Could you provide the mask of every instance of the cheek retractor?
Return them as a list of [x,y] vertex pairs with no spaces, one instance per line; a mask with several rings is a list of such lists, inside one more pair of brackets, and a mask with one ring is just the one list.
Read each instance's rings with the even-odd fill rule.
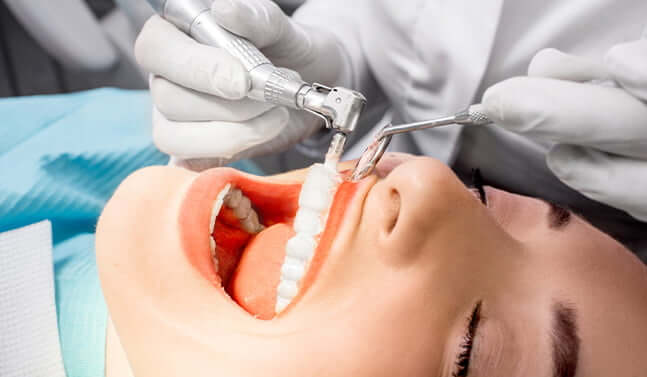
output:
[[330,165],[316,164],[311,167],[302,186],[299,199],[299,207],[293,225],[296,235],[287,241],[285,258],[281,268],[280,280],[277,289],[277,296],[275,310],[278,314],[289,305],[296,296],[300,288],[300,284],[308,269],[326,222],[330,207],[338,186],[341,182],[341,178],[335,167],[336,163]]

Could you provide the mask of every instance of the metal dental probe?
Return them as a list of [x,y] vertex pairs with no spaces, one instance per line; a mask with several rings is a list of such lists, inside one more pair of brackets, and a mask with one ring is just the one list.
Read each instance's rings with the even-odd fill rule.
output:
[[238,59],[250,74],[251,85],[248,97],[257,101],[266,102],[299,110],[307,111],[323,120],[327,128],[336,131],[326,158],[326,164],[335,167],[343,151],[347,137],[354,131],[360,115],[366,104],[366,99],[361,93],[341,87],[331,88],[317,83],[309,84],[287,71],[276,67],[249,41],[226,30],[219,25],[211,14],[211,0],[147,0],[159,15],[196,40],[201,43],[222,48]]
[[398,125],[387,124],[378,132],[373,141],[366,149],[358,161],[351,177],[351,181],[358,181],[370,175],[385,152],[390,142],[393,135],[426,129],[450,125],[485,125],[493,123],[482,110],[482,106],[478,104],[470,107],[453,115],[424,121],[406,124]]

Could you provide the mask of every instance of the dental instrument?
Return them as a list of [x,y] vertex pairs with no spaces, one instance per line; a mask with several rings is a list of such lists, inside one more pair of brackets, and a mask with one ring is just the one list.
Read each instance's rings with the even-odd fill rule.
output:
[[452,115],[413,123],[398,125],[393,125],[389,123],[385,126],[377,133],[372,142],[365,150],[356,165],[351,177],[351,181],[358,181],[370,175],[385,152],[391,140],[393,135],[420,130],[433,128],[450,125],[485,125],[493,123],[485,114],[482,109],[482,105],[477,104],[471,106],[464,110]]
[[251,42],[222,28],[211,15],[211,0],[147,0],[159,15],[196,40],[201,43],[222,48],[238,59],[249,73],[251,80],[251,86],[247,96],[252,99],[308,112],[323,120],[327,128],[335,131],[326,158],[326,165],[335,168],[343,152],[347,138],[354,131],[360,115],[366,104],[366,99],[361,93],[342,87],[329,87],[316,83],[310,84],[303,81],[297,76],[286,70],[275,67]]

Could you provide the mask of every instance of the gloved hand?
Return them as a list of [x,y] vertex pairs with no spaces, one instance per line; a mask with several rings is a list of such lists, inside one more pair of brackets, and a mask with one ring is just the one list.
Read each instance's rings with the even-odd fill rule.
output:
[[[317,118],[305,112],[278,107],[245,98],[250,86],[250,77],[241,64],[227,52],[219,48],[199,44],[168,22],[154,15],[145,25],[136,42],[135,53],[138,63],[152,74],[150,86],[154,104],[153,115],[153,139],[159,149],[175,158],[180,165],[199,170],[241,159],[282,150],[300,141],[321,127]],[[269,0],[215,0],[212,5],[212,14],[222,26],[232,32],[248,39],[260,49],[275,65],[296,71],[307,82],[320,82],[331,85],[342,85],[349,81],[350,70],[345,53],[335,36],[328,32],[299,25],[284,14],[276,4]]]
[[562,182],[590,198],[623,210],[638,219],[647,222],[647,39],[616,45],[609,50],[603,62],[594,62],[551,49],[542,51],[535,56],[530,65],[528,76],[509,79],[493,86],[483,95],[484,110],[495,123],[511,131],[556,143],[547,156],[547,165]]

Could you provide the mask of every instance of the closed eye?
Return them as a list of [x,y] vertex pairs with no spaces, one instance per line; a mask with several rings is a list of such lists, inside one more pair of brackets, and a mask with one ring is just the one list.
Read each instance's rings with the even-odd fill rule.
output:
[[548,216],[548,223],[550,228],[558,230],[566,227],[570,223],[572,216],[572,212],[565,207],[554,203],[547,202],[550,208]]
[[460,351],[455,362],[455,370],[452,374],[453,377],[467,377],[469,372],[471,358],[474,340],[481,318],[481,310],[482,302],[480,301],[476,303],[476,304],[468,320],[464,335],[460,347]]
[[481,173],[479,168],[477,168],[472,170],[472,185],[476,191],[482,203],[487,206],[487,196],[484,187],[484,180]]

